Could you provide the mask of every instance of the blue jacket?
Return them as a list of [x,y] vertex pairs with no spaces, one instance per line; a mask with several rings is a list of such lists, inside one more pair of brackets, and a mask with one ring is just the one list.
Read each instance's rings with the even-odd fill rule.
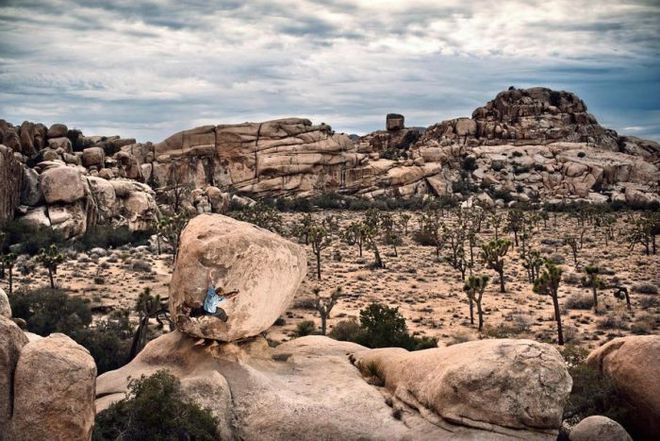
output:
[[214,287],[209,287],[205,298],[203,307],[206,312],[210,314],[216,314],[217,305],[225,300],[224,296],[218,295]]

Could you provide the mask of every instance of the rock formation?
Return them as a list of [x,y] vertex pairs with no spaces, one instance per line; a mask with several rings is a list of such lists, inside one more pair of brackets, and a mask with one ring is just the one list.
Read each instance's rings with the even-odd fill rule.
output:
[[[565,366],[553,363],[561,359],[550,346],[526,341],[507,342],[509,354],[521,354],[528,368],[521,373],[496,364],[507,356],[482,359],[481,354],[461,345],[418,353],[418,372],[434,373],[433,362],[443,358],[443,352],[466,352],[461,363],[456,358],[444,364],[448,369],[473,364],[480,367],[471,369],[471,382],[463,382],[460,391],[472,405],[471,418],[447,420],[421,402],[413,402],[400,391],[392,395],[385,389],[370,385],[349,360],[349,353],[366,360],[373,351],[352,343],[341,342],[320,336],[301,337],[271,349],[261,337],[250,342],[203,348],[194,345],[195,340],[174,331],[150,342],[137,358],[121,369],[103,374],[97,380],[97,412],[105,409],[113,402],[123,398],[127,389],[127,378],[150,374],[160,369],[167,369],[181,380],[184,390],[198,402],[206,403],[220,419],[220,433],[228,439],[265,440],[371,439],[376,440],[408,439],[423,440],[555,440],[559,424],[556,420],[570,388],[570,381]],[[478,398],[482,384],[490,385],[490,374],[503,381],[499,386],[517,387],[522,396],[516,396],[514,392],[495,401],[499,404],[516,400],[520,407],[514,414],[520,417],[512,427],[501,426],[490,421],[502,408],[492,409],[493,404]],[[549,360],[558,371],[552,372],[544,363]],[[535,409],[522,418],[523,408]],[[505,424],[517,419],[513,416],[506,419]],[[548,396],[552,387],[557,395]],[[443,397],[434,395],[435,402]],[[486,388],[485,395],[492,397]],[[539,356],[531,356],[535,350]]]
[[0,316],[0,441],[52,440],[56,441],[91,440],[95,411],[94,405],[96,368],[94,361],[88,351],[63,334],[53,334],[48,337],[29,341],[27,336],[8,317]]
[[620,392],[626,396],[629,402],[634,408],[632,415],[635,432],[640,434],[646,439],[654,439],[660,431],[660,384],[658,380],[660,376],[660,335],[649,335],[647,336],[633,336],[616,338],[591,352],[587,359],[587,363],[609,377]]
[[[181,206],[191,213],[223,212],[231,192],[251,197],[305,197],[335,192],[366,198],[444,196],[464,200],[470,197],[487,204],[582,201],[597,203],[613,202],[638,207],[659,204],[660,144],[618,134],[599,125],[582,100],[572,93],[541,88],[521,89],[510,88],[473,112],[472,118],[458,118],[441,122],[426,129],[405,127],[403,115],[388,114],[384,129],[358,138],[336,133],[326,124],[314,125],[307,119],[291,118],[255,123],[204,126],[179,132],[156,144],[115,137],[85,136],[58,123],[47,129],[44,125],[26,122],[16,127],[0,119],[0,140],[5,146],[0,152],[0,224],[18,215],[30,223],[59,224],[66,235],[78,235],[88,226],[103,222],[126,223],[133,229],[143,229],[154,216],[154,194],[170,200],[175,192],[186,193]],[[56,164],[79,170],[84,182],[94,178],[94,186],[102,196],[90,212],[91,203],[79,203],[80,191],[75,184],[63,201],[52,193],[53,188],[40,188],[45,178],[39,175]],[[135,188],[133,193],[111,195],[106,181],[117,190],[116,179],[130,180],[150,186]],[[68,204],[54,209],[55,223],[50,217],[52,204]],[[75,173],[58,171],[53,174]]]
[[442,348],[410,352],[400,348],[389,348],[358,352],[354,356],[356,363],[363,371],[376,370],[384,385],[399,399],[414,407],[424,406],[446,420],[454,423],[491,430],[491,426],[500,426],[518,429],[554,430],[561,425],[563,408],[571,389],[572,381],[566,369],[564,360],[556,349],[549,345],[527,340],[491,340],[469,342]]
[[[175,318],[178,329],[190,335],[225,341],[230,341],[257,335],[270,327],[287,308],[306,273],[307,262],[304,250],[299,246],[275,234],[250,224],[217,214],[213,215],[204,214],[192,219],[181,234],[181,242],[170,286],[170,310]],[[220,304],[230,317],[226,323],[214,317],[189,318],[185,307],[200,306],[205,296],[208,272],[213,271],[214,283],[224,287],[226,292],[240,290],[239,296]]]

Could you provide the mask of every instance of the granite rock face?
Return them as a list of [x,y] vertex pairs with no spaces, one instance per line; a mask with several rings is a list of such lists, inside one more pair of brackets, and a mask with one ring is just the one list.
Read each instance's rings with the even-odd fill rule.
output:
[[[193,336],[224,341],[230,341],[257,335],[270,327],[287,308],[306,273],[307,263],[305,252],[301,247],[275,234],[250,224],[217,214],[203,214],[192,219],[181,234],[180,245],[170,286],[170,309],[179,330]],[[214,285],[220,285],[227,292],[239,290],[239,295],[218,305],[230,316],[226,322],[212,316],[191,317],[186,308],[200,307],[206,294],[209,271],[212,276]]]
[[[123,398],[127,389],[128,378],[151,374],[160,369],[167,369],[181,380],[183,391],[199,403],[204,403],[219,419],[218,427],[223,439],[264,440],[371,440],[502,441],[516,439],[535,441],[554,441],[559,427],[533,413],[528,418],[543,429],[521,425],[516,429],[495,424],[460,421],[450,421],[419,403],[412,406],[399,399],[400,394],[391,394],[388,389],[371,385],[351,362],[349,356],[367,358],[372,351],[354,343],[338,341],[324,336],[301,337],[272,348],[261,337],[242,343],[231,343],[210,347],[195,346],[195,339],[176,331],[152,340],[132,362],[118,370],[105,373],[97,379],[97,412],[104,410],[112,403]],[[554,398],[543,395],[531,398],[536,402],[548,401],[549,413],[555,412],[556,402],[564,397],[570,387],[570,380],[567,373]],[[478,379],[488,385],[487,370],[473,370],[475,381],[470,394],[479,394]],[[481,408],[473,408],[473,415],[477,420],[493,415],[490,404],[484,401]],[[500,368],[500,379],[508,378],[513,383],[524,374]],[[529,370],[545,371],[540,358],[527,360]],[[532,391],[539,381],[529,377],[533,384],[527,387]],[[435,368],[429,365],[426,373],[432,376]],[[422,373],[424,368],[416,364],[417,372]],[[479,357],[477,353],[472,353],[473,360]],[[519,385],[521,391],[527,386]]]

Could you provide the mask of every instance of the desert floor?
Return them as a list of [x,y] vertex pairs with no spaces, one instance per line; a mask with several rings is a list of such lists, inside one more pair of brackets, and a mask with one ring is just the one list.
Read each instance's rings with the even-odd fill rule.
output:
[[[342,287],[344,294],[335,307],[328,322],[329,331],[338,321],[359,317],[359,310],[372,302],[381,302],[399,308],[412,332],[419,335],[437,337],[442,345],[486,337],[517,337],[552,342],[557,338],[551,297],[533,293],[517,248],[511,249],[505,259],[506,293],[500,294],[497,274],[480,265],[476,248],[474,274],[489,274],[491,280],[484,295],[485,328],[480,336],[476,325],[470,324],[468,303],[459,272],[445,262],[436,260],[434,248],[417,245],[411,238],[411,232],[417,228],[419,212],[409,212],[412,216],[408,232],[398,250],[398,258],[393,255],[392,247],[382,244],[380,248],[386,268],[373,270],[368,267],[374,256],[367,248],[359,258],[357,246],[349,246],[338,238],[322,253],[322,280],[316,280],[316,262],[310,246],[306,246],[309,259],[308,275],[279,324],[268,329],[268,339],[281,342],[294,337],[296,325],[303,320],[313,320],[320,327],[320,319],[313,307],[313,288],[319,287],[322,295],[329,295],[338,287]],[[559,295],[566,342],[591,349],[614,337],[638,333],[656,333],[660,322],[660,302],[657,294],[645,294],[638,292],[660,287],[660,255],[645,256],[639,244],[631,251],[623,236],[626,226],[621,215],[618,220],[615,240],[605,245],[602,231],[586,226],[583,248],[579,252],[578,269],[587,264],[596,264],[606,269],[607,275],[600,276],[609,284],[616,280],[630,290],[632,310],[626,308],[625,302],[614,298],[611,287],[599,291],[599,312],[570,305],[591,297],[591,288],[581,286],[582,271],[575,268],[570,248],[559,240],[568,232],[577,232],[575,220],[565,215],[558,215],[557,220],[550,219],[544,229],[542,221],[531,237],[531,246],[545,256],[561,254],[566,261]],[[66,262],[57,270],[56,283],[73,294],[88,299],[100,318],[117,308],[133,308],[136,298],[146,287],[162,297],[167,297],[172,265],[171,255],[157,255],[144,246],[132,249],[109,250],[107,255],[69,253]],[[36,265],[36,270],[25,276],[16,271],[14,288],[48,286],[46,270]],[[314,213],[315,217],[334,215],[342,226],[364,217],[364,212],[326,211]],[[291,226],[303,214],[284,214],[284,226]],[[493,231],[485,227],[479,236],[482,242],[493,237]]]

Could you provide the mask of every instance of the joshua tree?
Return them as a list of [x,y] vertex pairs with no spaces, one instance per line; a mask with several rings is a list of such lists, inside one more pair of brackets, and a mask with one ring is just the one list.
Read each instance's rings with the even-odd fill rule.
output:
[[539,276],[540,269],[543,265],[544,261],[540,256],[540,252],[532,250],[525,255],[523,263],[523,267],[527,270],[528,278],[529,282],[533,284]]
[[313,223],[313,219],[311,213],[306,213],[302,218],[293,228],[293,235],[299,238],[299,240],[304,241],[304,245],[309,245],[309,228]]
[[41,249],[40,253],[37,257],[37,259],[48,271],[51,288],[55,289],[54,276],[56,274],[57,268],[65,259],[63,254],[61,254],[55,244],[51,244],[47,249]]
[[377,243],[378,232],[381,227],[381,219],[380,214],[376,209],[371,209],[366,212],[364,223],[365,242],[374,254],[374,261],[373,268],[384,268],[385,266],[380,255]]
[[553,303],[555,319],[557,323],[558,339],[558,344],[563,346],[564,342],[560,311],[558,299],[558,290],[561,280],[562,270],[549,260],[546,260],[544,264],[544,269],[534,284],[534,289],[533,287],[534,293],[550,295],[552,299]]
[[161,327],[163,326],[163,318],[171,323],[167,306],[161,299],[159,295],[153,296],[150,288],[145,288],[138,298],[135,309],[139,316],[139,323],[133,338],[130,352],[129,361],[133,359],[144,347],[146,343],[149,319],[155,317]]
[[500,278],[500,292],[505,293],[504,270],[504,257],[511,246],[511,241],[507,239],[496,239],[482,245],[481,259],[487,267],[497,272]]
[[631,310],[632,308],[628,289],[624,286],[615,286],[613,294],[618,300],[623,300],[625,299],[628,309]]
[[494,212],[490,217],[489,222],[492,227],[493,227],[494,231],[495,239],[498,240],[499,238],[499,231],[501,228],[504,220],[503,219],[502,215],[497,213],[498,212]]
[[11,295],[13,291],[13,268],[17,258],[16,254],[12,252],[6,254],[0,255],[0,258],[2,261],[3,268],[7,269],[8,275],[8,286],[9,294]]
[[332,244],[332,237],[329,232],[323,224],[315,221],[308,227],[308,233],[309,243],[311,244],[313,252],[316,258],[317,270],[317,279],[321,280],[321,252]]
[[345,229],[342,236],[345,242],[350,245],[357,245],[359,253],[359,257],[362,257],[363,246],[365,241],[366,233],[366,225],[362,222],[351,222]]
[[574,264],[577,269],[578,263],[578,259],[579,243],[576,237],[574,236],[566,236],[564,239],[564,244],[569,246],[571,250],[574,261]]
[[601,219],[601,224],[604,229],[604,233],[605,245],[608,246],[609,240],[614,240],[614,229],[616,225],[616,218],[612,215],[604,215]]
[[4,279],[5,275],[5,268],[4,263],[1,257],[4,253],[4,243],[6,236],[5,232],[0,231],[0,279]]
[[507,217],[507,229],[514,234],[514,241],[516,248],[518,245],[518,233],[522,227],[525,222],[525,218],[524,214],[521,210],[517,209],[513,209],[508,212]]
[[397,247],[401,242],[400,232],[398,229],[398,224],[391,215],[387,213],[382,213],[380,221],[381,225],[384,230],[385,242],[387,244],[392,245],[395,258],[398,257]]
[[459,259],[460,255],[464,255],[463,248],[465,240],[465,233],[464,226],[460,223],[453,228],[444,228],[445,232],[444,237],[446,237],[449,243],[450,247],[451,253],[449,257],[449,263],[453,268],[458,269]]
[[543,210],[539,212],[539,217],[543,222],[543,228],[546,229],[547,229],[547,222],[549,219],[549,215],[547,211]]
[[408,235],[408,226],[410,221],[412,217],[410,214],[404,213],[400,213],[398,223],[401,228],[404,235]]
[[660,215],[656,213],[651,213],[640,217],[631,221],[631,228],[627,236],[631,251],[638,242],[644,246],[646,256],[647,255],[656,254],[656,236],[660,230]]
[[342,295],[342,287],[337,287],[333,293],[329,298],[322,298],[320,295],[320,289],[315,287],[313,291],[315,296],[315,307],[319,313],[321,318],[321,331],[322,335],[326,335],[326,328],[327,320],[330,316],[330,312],[335,305],[338,300]]
[[437,210],[429,210],[421,214],[420,223],[420,232],[423,236],[428,238],[435,248],[436,259],[440,261],[440,253],[445,241],[445,238],[443,234],[443,226],[440,212]]
[[480,275],[478,276],[469,276],[463,288],[468,295],[470,310],[470,316],[471,324],[474,324],[473,313],[473,303],[476,303],[479,320],[478,330],[481,331],[483,327],[483,319],[482,298],[490,277],[486,275]]
[[599,276],[600,272],[600,268],[596,266],[592,265],[588,265],[584,268],[586,275],[584,281],[584,285],[591,287],[593,296],[593,300],[594,312],[597,312],[598,306],[598,299],[597,290],[602,286],[602,282]]

